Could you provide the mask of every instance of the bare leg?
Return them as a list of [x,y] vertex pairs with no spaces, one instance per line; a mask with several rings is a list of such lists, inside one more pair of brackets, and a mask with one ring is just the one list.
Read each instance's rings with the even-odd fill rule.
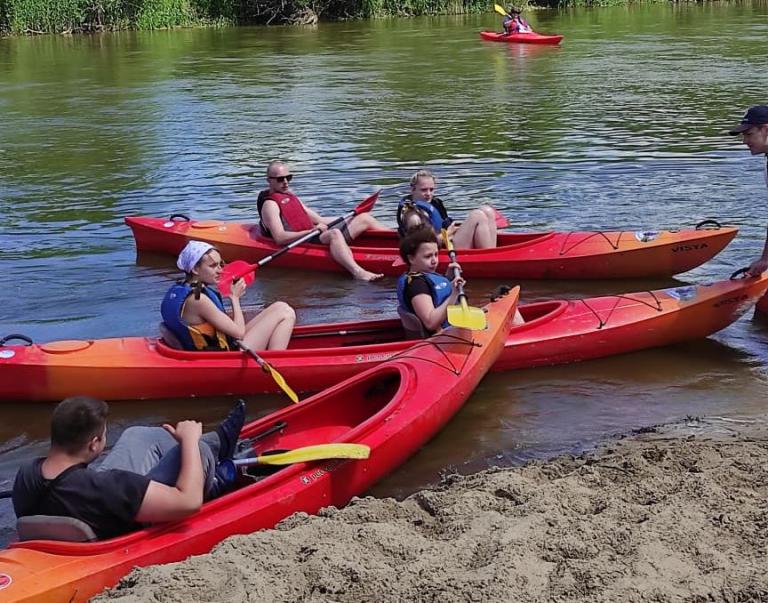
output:
[[295,323],[295,312],[291,306],[283,302],[274,302],[246,324],[246,333],[243,341],[248,348],[255,350],[282,350],[287,348]]
[[[359,280],[370,281],[377,280],[384,275],[371,272],[364,269],[355,261],[351,250],[345,240],[342,231],[335,229],[323,232],[320,236],[320,241],[329,246],[330,252],[335,261],[343,267],[355,278]],[[350,227],[350,234],[352,233]]]
[[498,245],[497,238],[496,211],[495,213],[494,208],[488,205],[481,205],[479,208],[486,216],[488,220],[489,232],[491,239],[493,243],[490,247],[495,247]]
[[491,233],[486,214],[482,210],[476,209],[471,211],[454,235],[453,240],[455,247],[460,249],[481,248],[490,248],[495,247],[495,237],[491,239]]
[[356,215],[346,222],[351,238],[355,239],[367,230],[376,229],[385,229],[386,227],[382,224],[371,214],[366,212]]

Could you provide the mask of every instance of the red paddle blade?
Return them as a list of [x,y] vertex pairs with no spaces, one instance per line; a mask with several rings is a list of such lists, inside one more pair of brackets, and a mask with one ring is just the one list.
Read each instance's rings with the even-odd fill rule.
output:
[[362,213],[369,212],[373,208],[377,201],[381,191],[380,190],[375,193],[367,197],[353,210],[356,215]]
[[494,213],[495,217],[495,221],[497,228],[505,228],[509,226],[509,222],[507,218],[500,213],[496,208],[493,208]]
[[219,290],[223,296],[229,296],[231,292],[231,288],[234,281],[240,278],[244,279],[247,286],[249,286],[255,281],[255,270],[258,266],[241,260],[237,260],[225,265],[217,283]]

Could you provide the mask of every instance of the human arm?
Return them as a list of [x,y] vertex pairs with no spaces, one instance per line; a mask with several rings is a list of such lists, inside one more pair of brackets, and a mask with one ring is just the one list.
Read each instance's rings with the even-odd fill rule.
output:
[[[312,232],[315,229],[296,231],[290,231],[286,230],[281,219],[279,207],[274,200],[269,199],[264,202],[261,212],[261,218],[264,225],[269,231],[274,241],[279,245],[286,245]],[[312,222],[316,224],[316,229],[322,231],[328,229],[324,223],[318,223],[320,218],[315,212],[305,207],[306,210]]]
[[752,263],[749,267],[748,271],[751,276],[759,276],[768,269],[768,230],[767,232],[766,241],[760,258]]
[[236,339],[244,338],[246,330],[245,322],[239,299],[244,294],[246,287],[244,279],[239,279],[232,284],[230,298],[232,305],[232,317],[219,309],[207,295],[201,295],[198,300],[191,296],[186,301],[183,312],[182,317],[188,324],[193,326],[200,323],[208,323],[218,331]]
[[413,295],[410,300],[411,305],[414,311],[426,329],[431,332],[435,332],[439,330],[447,319],[447,310],[449,305],[454,305],[458,298],[458,283],[464,281],[459,278],[454,278],[452,282],[452,291],[448,298],[439,305],[435,307],[428,285],[421,279],[414,279],[411,284]]
[[199,446],[199,442],[202,432],[202,424],[192,420],[180,421],[175,427],[166,424],[162,426],[179,442],[181,455],[179,476],[174,487],[154,481],[150,481],[135,520],[140,523],[155,523],[180,519],[198,511],[203,502],[204,476]]

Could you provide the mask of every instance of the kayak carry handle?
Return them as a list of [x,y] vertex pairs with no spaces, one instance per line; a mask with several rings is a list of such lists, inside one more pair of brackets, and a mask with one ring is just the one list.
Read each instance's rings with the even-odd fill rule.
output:
[[33,345],[34,341],[29,337],[25,335],[21,334],[10,334],[0,339],[0,346],[5,345],[8,341],[16,339],[23,341],[28,345]]
[[169,218],[169,221],[184,221],[188,222],[191,221],[189,217],[187,215],[179,213],[174,213],[176,214],[172,214]]
[[732,280],[743,279],[748,278],[752,275],[749,275],[749,267],[745,267],[739,269],[732,273],[729,279]]
[[696,224],[695,230],[708,229],[719,229],[723,226],[717,221],[713,219],[705,219]]

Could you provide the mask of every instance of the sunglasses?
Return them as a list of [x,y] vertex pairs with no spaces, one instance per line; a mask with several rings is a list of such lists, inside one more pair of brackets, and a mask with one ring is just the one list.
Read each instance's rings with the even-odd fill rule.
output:
[[293,177],[292,173],[288,175],[282,176],[272,176],[267,178],[274,180],[275,180],[280,183],[285,182],[291,182],[293,178]]

